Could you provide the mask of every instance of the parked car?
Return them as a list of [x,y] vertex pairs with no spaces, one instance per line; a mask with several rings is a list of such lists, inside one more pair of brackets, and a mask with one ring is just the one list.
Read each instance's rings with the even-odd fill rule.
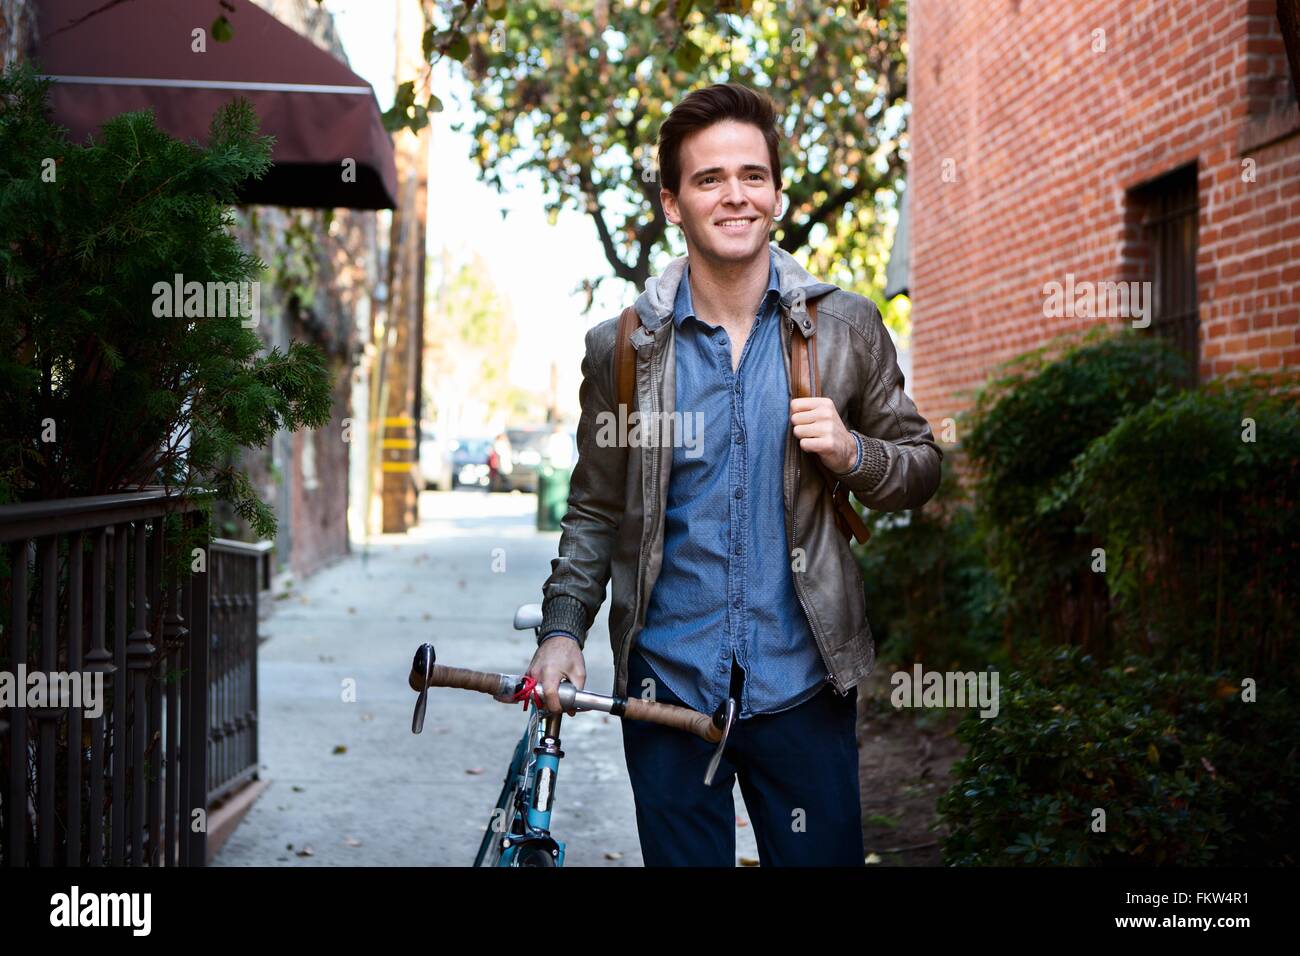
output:
[[508,428],[506,434],[509,441],[512,461],[512,467],[509,473],[500,475],[499,487],[506,491],[518,490],[535,493],[538,488],[538,471],[546,451],[546,445],[552,430],[546,426]]
[[465,437],[454,441],[452,451],[452,487],[488,487],[490,471],[489,460],[493,439],[482,437]]
[[446,442],[440,439],[436,431],[432,426],[426,424],[422,426],[418,451],[418,465],[421,485],[424,489],[449,490],[453,487],[453,476],[451,451]]

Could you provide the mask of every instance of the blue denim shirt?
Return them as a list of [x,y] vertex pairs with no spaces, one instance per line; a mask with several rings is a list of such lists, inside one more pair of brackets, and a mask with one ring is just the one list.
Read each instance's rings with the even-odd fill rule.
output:
[[730,339],[723,328],[706,323],[693,314],[689,266],[677,291],[673,320],[675,324],[676,410],[687,416],[702,411],[701,447],[674,446],[666,512],[663,562],[635,645],[660,679],[689,706],[710,714],[729,693],[733,655],[745,673],[739,716],[776,712],[795,706],[818,692],[829,677],[794,587],[785,522],[783,467],[789,424],[789,385],[781,351],[780,284],[771,259],[768,287],[742,351],[738,369],[732,373]]

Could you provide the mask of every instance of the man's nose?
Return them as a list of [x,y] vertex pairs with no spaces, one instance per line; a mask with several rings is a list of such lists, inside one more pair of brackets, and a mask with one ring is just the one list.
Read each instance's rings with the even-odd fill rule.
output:
[[727,181],[725,201],[728,205],[737,206],[742,206],[745,202],[745,194],[741,185],[738,179],[732,178]]

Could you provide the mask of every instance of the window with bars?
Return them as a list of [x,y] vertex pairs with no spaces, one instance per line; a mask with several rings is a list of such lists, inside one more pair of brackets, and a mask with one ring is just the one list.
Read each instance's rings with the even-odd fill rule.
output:
[[1152,283],[1151,332],[1167,337],[1189,364],[1188,385],[1197,382],[1199,359],[1199,321],[1196,276],[1198,219],[1197,167],[1189,164],[1131,191],[1130,200],[1138,214],[1139,234],[1146,277]]

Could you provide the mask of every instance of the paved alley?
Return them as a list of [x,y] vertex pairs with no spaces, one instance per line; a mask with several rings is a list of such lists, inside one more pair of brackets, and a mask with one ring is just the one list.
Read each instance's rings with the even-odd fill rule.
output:
[[[273,612],[263,621],[259,665],[261,776],[271,783],[215,858],[215,866],[468,865],[472,862],[525,719],[521,704],[509,708],[479,693],[431,690],[423,735],[409,732],[415,697],[406,682],[415,647],[431,640],[442,664],[522,674],[535,648],[535,634],[511,629],[516,606],[538,600],[560,535],[534,530],[535,496],[459,491],[421,495],[421,525],[406,535],[388,535],[276,598]],[[563,751],[552,831],[566,846],[566,866],[641,865],[633,805],[617,719],[598,713],[581,713],[565,720],[561,731]],[[605,605],[592,628],[586,652],[588,690],[609,694],[614,683]],[[738,857],[757,858],[751,827],[738,827]],[[737,814],[746,819],[739,788],[735,788]],[[355,702],[345,702],[350,681],[355,681]]]

